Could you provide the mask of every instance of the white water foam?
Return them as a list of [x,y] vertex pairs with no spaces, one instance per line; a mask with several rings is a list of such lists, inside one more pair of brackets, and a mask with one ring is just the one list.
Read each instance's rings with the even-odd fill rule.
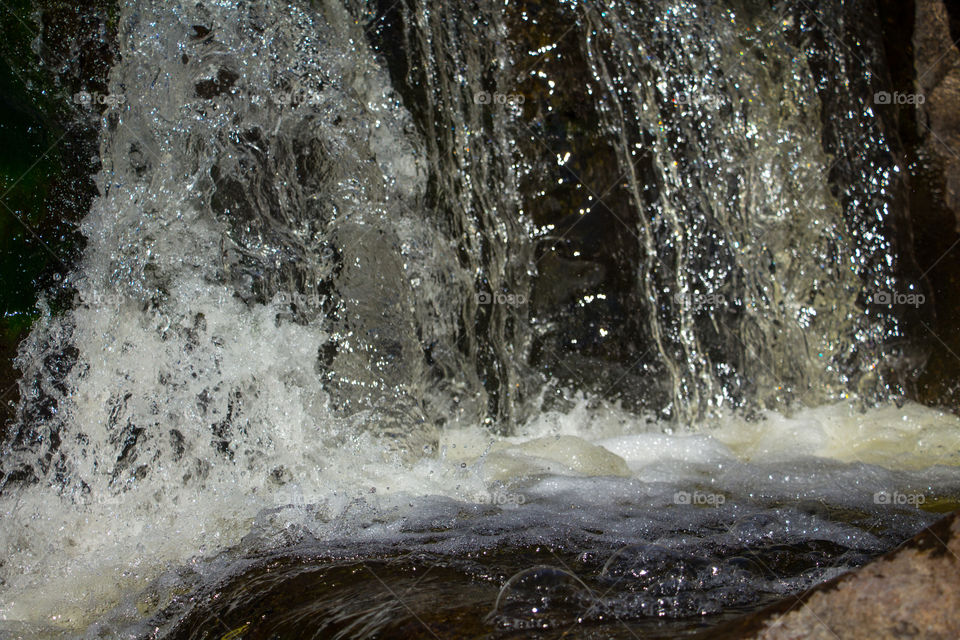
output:
[[[292,470],[292,479],[280,487],[258,483],[246,474],[213,473],[201,492],[177,491],[174,470],[159,469],[169,476],[161,492],[156,485],[140,487],[110,499],[83,504],[52,496],[43,486],[29,487],[14,504],[4,504],[2,538],[7,544],[2,619],[80,630],[130,593],[141,593],[152,579],[172,567],[193,565],[239,543],[261,513],[280,505],[291,505],[274,523],[274,535],[295,524],[322,536],[353,537],[357,542],[390,534],[392,521],[430,513],[421,498],[432,495],[466,503],[487,503],[521,514],[526,506],[558,495],[601,513],[609,499],[629,500],[658,486],[664,495],[683,489],[711,491],[718,495],[819,500],[838,505],[870,505],[876,492],[920,492],[947,491],[958,484],[958,418],[916,405],[882,408],[860,413],[846,404],[803,411],[789,418],[773,412],[758,422],[730,419],[705,432],[666,434],[659,425],[640,421],[614,409],[588,409],[584,401],[569,413],[538,415],[518,437],[497,437],[477,426],[446,432],[436,455],[410,463],[390,454],[371,436],[348,438],[310,466],[301,454],[274,454]],[[382,513],[388,520],[376,528],[349,529],[359,500],[370,513]],[[843,460],[820,457],[842,443]],[[293,415],[287,428],[301,429],[302,416]],[[889,456],[898,447],[909,455]]]

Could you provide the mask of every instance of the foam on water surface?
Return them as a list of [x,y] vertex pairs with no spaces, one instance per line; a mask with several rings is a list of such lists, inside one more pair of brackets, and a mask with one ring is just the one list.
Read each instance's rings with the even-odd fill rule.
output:
[[[960,497],[960,476],[955,468],[956,444],[950,456],[942,448],[958,432],[956,417],[913,405],[857,412],[845,404],[803,411],[789,419],[774,412],[757,421],[730,420],[700,433],[663,434],[660,425],[638,421],[613,409],[585,414],[582,406],[566,414],[546,414],[528,423],[523,436],[497,437],[478,427],[448,432],[435,455],[407,463],[373,439],[356,438],[329,452],[319,467],[280,485],[261,484],[242,474],[210,479],[203,492],[178,491],[172,481],[163,492],[147,486],[104,500],[53,500],[41,486],[28,489],[4,512],[2,531],[7,548],[2,616],[4,621],[26,621],[80,629],[172,568],[202,566],[252,532],[262,545],[283,544],[290,527],[308,531],[319,540],[353,540],[357,545],[401,539],[416,546],[414,521],[443,522],[454,534],[451,549],[480,549],[496,542],[456,524],[465,505],[478,504],[494,510],[469,517],[473,525],[487,517],[490,527],[514,530],[528,542],[559,543],[580,527],[603,532],[604,538],[637,538],[630,519],[656,515],[666,529],[689,525],[690,516],[724,520],[717,508],[763,512],[772,505],[817,503],[839,509],[916,511],[897,526],[902,530],[930,520],[915,504],[878,504],[875,494],[922,495],[924,503]],[[807,515],[815,539],[846,541],[856,528]],[[899,459],[887,455],[897,435],[905,448],[920,429],[929,448]],[[860,458],[824,456],[840,440]],[[816,435],[791,442],[794,432]],[[686,550],[696,552],[699,542],[693,541]]]

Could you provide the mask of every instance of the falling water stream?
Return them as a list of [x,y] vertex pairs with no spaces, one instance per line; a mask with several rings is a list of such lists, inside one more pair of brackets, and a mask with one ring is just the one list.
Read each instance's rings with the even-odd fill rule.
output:
[[61,286],[76,295],[66,311],[47,307],[19,351],[21,401],[0,457],[0,637],[176,638],[561,637],[673,637],[709,627],[861,565],[930,523],[960,497],[958,419],[906,400],[903,381],[917,360],[905,348],[897,313],[876,294],[918,295],[901,273],[889,223],[900,172],[873,109],[875,42],[853,52],[827,26],[843,22],[842,4],[682,1],[531,3],[441,0],[278,2],[124,0],[118,9],[118,48],[101,117],[99,195],[83,222],[86,252]]

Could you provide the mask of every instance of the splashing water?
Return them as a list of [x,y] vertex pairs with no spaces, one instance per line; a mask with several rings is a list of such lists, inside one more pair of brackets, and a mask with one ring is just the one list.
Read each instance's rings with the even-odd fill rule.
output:
[[[867,106],[845,114],[840,132],[824,132],[821,92],[858,74],[811,65],[806,40],[818,27],[813,13],[746,2],[727,10],[706,2],[560,3],[550,14],[484,1],[469,9],[445,2],[291,4],[130,0],[120,5],[119,59],[110,73],[110,94],[126,98],[103,112],[99,196],[83,224],[87,252],[63,286],[77,292],[74,309],[45,313],[19,351],[22,401],[2,454],[0,619],[13,633],[192,637],[207,628],[222,635],[244,621],[184,592],[213,593],[229,577],[257,585],[266,558],[320,557],[339,572],[361,558],[385,558],[403,549],[470,581],[487,610],[487,631],[550,628],[608,618],[679,618],[739,610],[797,591],[885,550],[933,518],[915,503],[950,503],[959,493],[957,419],[915,404],[889,405],[903,393],[880,367],[900,332],[893,314],[863,305],[873,292],[896,288],[895,252],[884,231],[895,169]],[[404,610],[366,611],[352,598],[319,598],[311,611],[344,637],[369,637],[407,615]],[[832,193],[826,140],[844,150],[856,139],[866,149],[857,165],[845,160],[846,193],[839,203]],[[479,558],[506,549],[556,549],[524,565],[518,552],[487,571]],[[262,604],[243,587],[224,600],[257,612]],[[283,568],[268,589],[280,589],[298,570]],[[296,618],[265,621],[290,633]],[[841,45],[826,37],[829,56]]]

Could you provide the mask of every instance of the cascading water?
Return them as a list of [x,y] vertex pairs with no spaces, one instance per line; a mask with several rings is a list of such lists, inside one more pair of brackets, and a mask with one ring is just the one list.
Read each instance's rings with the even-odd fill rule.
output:
[[[866,302],[877,292],[904,289],[886,228],[897,170],[867,103],[825,113],[824,91],[871,82],[819,20],[837,20],[837,8],[741,1],[731,8],[701,1],[561,2],[553,8],[492,2],[175,2],[128,0],[119,7],[119,51],[102,120],[100,194],[83,224],[86,254],[62,286],[76,293],[73,309],[45,313],[19,351],[21,402],[2,454],[0,630],[17,636],[153,637],[288,636],[303,625],[334,638],[421,632],[407,603],[378,609],[364,588],[445,597],[444,581],[414,581],[418,567],[432,566],[489,617],[464,608],[449,615],[486,633],[560,629],[617,619],[640,625],[745,610],[858,565],[933,519],[914,505],[877,504],[876,493],[946,500],[959,494],[957,419],[907,402],[884,365],[901,333],[894,313]],[[312,585],[311,604],[290,594],[285,614],[266,602],[293,583]],[[368,563],[378,582],[353,570]]]

